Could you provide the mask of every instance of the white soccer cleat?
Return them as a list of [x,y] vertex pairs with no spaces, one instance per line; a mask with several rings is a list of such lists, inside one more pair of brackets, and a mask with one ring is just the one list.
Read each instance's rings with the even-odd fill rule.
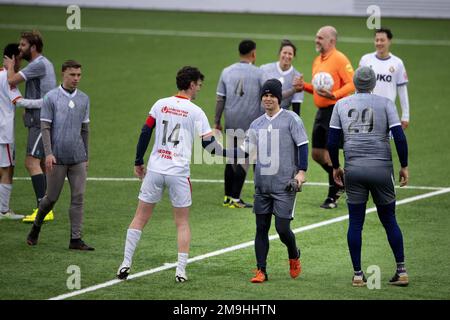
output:
[[130,274],[131,266],[130,266],[123,264],[119,267],[119,268],[117,272],[117,278],[121,280],[126,280],[129,274]]
[[188,278],[185,271],[181,271],[177,270],[176,273],[175,278],[176,282],[184,282],[188,280]]
[[24,217],[24,215],[15,214],[10,208],[7,212],[1,213],[0,214],[0,220],[22,220]]

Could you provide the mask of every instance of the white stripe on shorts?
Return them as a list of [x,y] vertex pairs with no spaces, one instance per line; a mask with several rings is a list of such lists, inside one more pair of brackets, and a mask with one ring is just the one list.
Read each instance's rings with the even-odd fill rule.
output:
[[31,152],[31,155],[34,155],[35,152],[38,144],[42,136],[42,133],[39,133],[38,137],[35,142],[35,143]]

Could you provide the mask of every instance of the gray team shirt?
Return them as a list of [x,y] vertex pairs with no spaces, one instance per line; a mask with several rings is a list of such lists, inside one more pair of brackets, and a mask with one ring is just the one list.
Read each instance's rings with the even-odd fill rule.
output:
[[57,164],[64,164],[68,165],[75,164],[87,161],[87,154],[85,146],[81,136],[81,129],[82,123],[88,123],[90,106],[89,97],[84,93],[77,89],[71,95],[59,86],[48,93],[44,98],[40,121],[51,122],[51,135],[52,151],[57,161]]
[[[56,87],[56,79],[54,69],[52,64],[48,59],[41,55],[31,62],[18,73],[26,80],[25,89],[25,99],[38,99],[43,98],[45,94]],[[40,127],[40,109],[25,109],[24,121],[25,127]]]
[[390,99],[373,94],[367,93],[358,93],[342,99],[337,102],[334,108],[330,122],[330,128],[342,129],[344,137],[344,147],[345,165],[368,166],[392,166],[392,160],[389,136],[390,127],[401,125],[397,111],[394,104]]
[[254,176],[255,188],[258,188],[260,193],[278,193],[283,192],[289,180],[294,177],[298,170],[297,165],[298,161],[298,146],[308,143],[307,135],[302,121],[298,115],[289,110],[281,109],[278,113],[271,118],[266,113],[252,122],[246,136],[245,146],[250,155],[255,148],[257,153],[255,172]]
[[[300,77],[301,73],[292,66],[286,71],[281,70],[278,62],[275,62],[267,64],[260,66],[260,67],[264,72],[266,79],[275,79],[279,80],[282,84],[282,92],[289,90],[293,88],[293,81],[295,77]],[[289,109],[292,102],[293,103],[302,103],[304,98],[304,91],[298,92],[293,95],[282,100],[280,106],[284,109]]]
[[225,120],[225,129],[239,129],[246,130],[250,127],[251,122],[263,114],[264,110],[261,106],[261,100],[260,93],[265,80],[263,71],[259,68],[250,63],[238,62],[224,69],[221,74],[217,89],[217,95],[224,96],[226,100],[224,108]]

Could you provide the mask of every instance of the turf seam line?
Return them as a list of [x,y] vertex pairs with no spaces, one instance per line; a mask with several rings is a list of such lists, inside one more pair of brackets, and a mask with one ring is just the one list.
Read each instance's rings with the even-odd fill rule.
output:
[[[110,177],[88,177],[87,181],[115,182],[134,182],[141,181],[137,178],[132,178]],[[442,190],[450,187],[443,187],[421,186],[407,186],[405,187],[400,187],[403,189],[408,189],[429,190]],[[190,179],[191,182],[196,183],[218,183],[223,184],[225,180],[215,179]],[[314,182],[306,182],[303,186],[328,186],[328,183]],[[29,177],[15,177],[12,179],[19,181],[28,181],[32,179]],[[250,180],[246,180],[245,183],[248,184],[253,184],[254,182]],[[396,188],[400,188],[398,185]]]
[[[309,35],[288,35],[272,34],[250,33],[226,32],[189,31],[145,29],[133,28],[90,27],[83,27],[82,29],[70,32],[94,33],[113,34],[113,35],[122,34],[134,35],[153,36],[195,37],[196,38],[217,38],[240,39],[249,38],[259,40],[277,40],[287,38],[292,40],[313,42],[316,37]],[[36,28],[42,31],[67,32],[67,26],[47,25],[32,25],[10,24],[0,24],[0,29],[21,30],[34,29]],[[395,39],[395,45],[438,46],[450,46],[450,40],[408,39]],[[373,43],[373,38],[349,37],[339,37],[339,43]]]

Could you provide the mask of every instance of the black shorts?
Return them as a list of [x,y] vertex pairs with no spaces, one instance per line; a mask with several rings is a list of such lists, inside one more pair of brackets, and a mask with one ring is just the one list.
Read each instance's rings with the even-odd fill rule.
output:
[[327,147],[328,131],[331,118],[334,106],[335,105],[331,105],[324,108],[319,108],[316,115],[313,128],[312,139],[312,148],[326,149]]
[[254,199],[254,208],[253,210],[255,214],[273,214],[278,217],[292,220],[294,218],[295,210],[296,192],[270,193],[260,193],[256,192]]
[[44,159],[45,157],[41,131],[40,127],[29,127],[27,143],[27,154],[39,159]]

